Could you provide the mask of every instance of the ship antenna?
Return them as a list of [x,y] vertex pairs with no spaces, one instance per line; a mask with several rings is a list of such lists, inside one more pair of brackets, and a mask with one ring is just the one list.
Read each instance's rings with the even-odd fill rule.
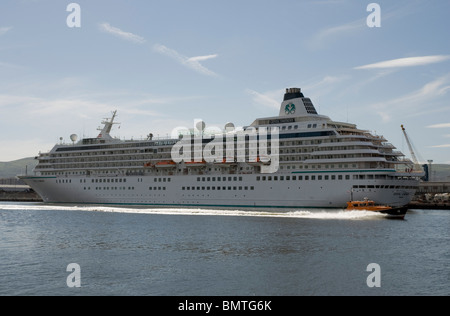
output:
[[105,118],[102,122],[103,125],[104,123],[104,127],[101,130],[100,128],[97,130],[100,130],[100,135],[99,133],[98,138],[111,138],[110,133],[113,126],[113,125],[117,124],[121,124],[119,123],[115,123],[114,121],[117,115],[117,110],[116,110],[112,112],[112,117],[110,120],[107,118]]

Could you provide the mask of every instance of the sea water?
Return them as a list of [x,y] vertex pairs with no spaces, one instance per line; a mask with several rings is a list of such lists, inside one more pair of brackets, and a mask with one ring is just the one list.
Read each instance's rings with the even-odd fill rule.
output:
[[[450,295],[450,212],[435,210],[410,210],[404,220],[389,220],[376,213],[338,210],[295,210],[284,212],[277,210],[237,210],[137,208],[98,206],[48,205],[40,203],[0,203],[0,295],[138,295],[213,296],[344,295]],[[375,265],[379,271],[369,269]]]

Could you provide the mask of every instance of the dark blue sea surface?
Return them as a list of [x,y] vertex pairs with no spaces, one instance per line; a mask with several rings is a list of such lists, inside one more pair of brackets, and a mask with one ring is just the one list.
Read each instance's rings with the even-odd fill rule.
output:
[[[282,213],[277,211],[269,212],[126,208],[115,208],[103,206],[59,206],[36,203],[0,203],[0,295],[134,295],[219,296],[352,295],[450,295],[450,211],[428,210],[409,210],[405,220],[389,220],[371,213],[345,212],[341,210],[307,210]],[[72,270],[66,271],[70,263],[78,263],[81,288],[67,286]],[[378,263],[380,287],[369,287],[367,281],[372,278],[372,270],[366,271],[370,263]]]

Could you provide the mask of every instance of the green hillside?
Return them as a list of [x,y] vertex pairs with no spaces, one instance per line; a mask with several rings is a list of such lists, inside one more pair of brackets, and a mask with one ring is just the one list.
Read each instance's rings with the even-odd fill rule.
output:
[[37,164],[37,160],[33,158],[25,158],[23,159],[22,159],[10,162],[0,162],[0,178],[12,178],[20,174],[25,174],[25,172],[28,165],[28,173],[31,173],[34,168]]

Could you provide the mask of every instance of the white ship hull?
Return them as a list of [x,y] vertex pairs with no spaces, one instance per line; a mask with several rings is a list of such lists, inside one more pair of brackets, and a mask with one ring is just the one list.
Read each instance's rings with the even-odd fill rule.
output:
[[104,126],[97,138],[86,138],[75,144],[77,136],[71,135],[72,144],[58,144],[49,152],[39,154],[39,162],[32,175],[20,177],[38,193],[46,203],[137,205],[180,207],[248,208],[344,208],[350,199],[367,199],[395,207],[407,205],[411,200],[423,174],[414,172],[410,161],[383,137],[358,128],[353,124],[332,121],[329,117],[318,114],[310,99],[305,97],[298,88],[287,89],[278,116],[257,119],[249,126],[238,131],[231,123],[226,124],[224,132],[204,136],[204,122],[188,133],[178,137],[154,140],[151,133],[146,140],[120,140],[110,136],[116,114],[102,122]]
[[[353,190],[353,199],[361,199],[368,198],[379,203],[395,206],[407,205],[414,195],[418,182],[417,180],[405,180],[394,172],[389,172],[391,180],[353,180],[353,175],[375,174],[356,171],[340,174],[343,180],[324,180],[326,174],[330,175],[335,173],[308,173],[309,180],[305,180],[306,174],[302,173],[287,175],[273,175],[193,176],[177,176],[155,177],[151,176],[133,177],[42,177],[21,177],[28,184],[48,203],[104,204],[123,205],[141,205],[165,207],[258,208],[344,208],[351,197],[351,190]],[[344,179],[346,175],[350,177],[349,181]],[[316,180],[310,180],[314,175]],[[321,175],[322,180],[318,180]]]

